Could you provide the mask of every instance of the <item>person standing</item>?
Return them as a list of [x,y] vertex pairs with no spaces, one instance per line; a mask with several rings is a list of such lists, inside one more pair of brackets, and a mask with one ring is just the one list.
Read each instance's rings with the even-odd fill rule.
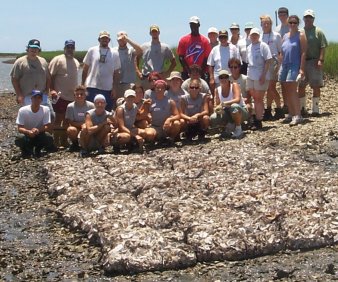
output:
[[210,80],[209,85],[213,94],[215,88],[219,86],[220,82],[218,77],[221,70],[228,70],[228,63],[229,59],[234,57],[236,58],[240,58],[239,52],[235,45],[228,42],[228,32],[225,30],[219,30],[219,38],[220,44],[212,49],[209,55],[207,63],[209,68],[209,72]]
[[[276,87],[278,78],[279,64],[279,60],[281,49],[282,40],[280,34],[276,32],[272,31],[272,25],[273,23],[271,17],[267,15],[262,15],[260,19],[262,30],[261,41],[266,43],[269,47],[273,59],[270,65],[269,74],[270,72],[270,78],[267,94],[266,104],[267,106],[264,112],[263,120],[265,121],[284,118],[284,113],[281,107],[281,99]],[[275,111],[275,116],[272,115],[272,103],[275,102],[276,106]]]
[[249,35],[252,28],[254,28],[254,24],[251,22],[247,22],[244,27],[245,35],[245,37],[241,38],[238,42],[238,47],[242,63],[241,66],[240,73],[246,75],[247,73],[247,68],[248,64],[247,59],[247,48],[251,43],[250,37]]
[[208,36],[211,48],[211,49],[219,44],[218,37],[219,33],[217,28],[215,27],[210,27],[208,30]]
[[248,59],[248,66],[247,85],[249,90],[250,96],[252,96],[254,100],[255,117],[253,129],[261,129],[264,110],[264,95],[269,85],[269,72],[268,72],[272,58],[269,46],[265,43],[260,40],[260,31],[257,27],[250,30],[250,38],[252,43],[248,47],[247,51]]
[[305,89],[308,83],[312,89],[313,94],[312,101],[312,116],[319,116],[320,112],[319,106],[320,94],[321,93],[320,88],[324,86],[323,75],[323,68],[325,57],[325,49],[328,45],[325,35],[321,29],[314,25],[315,15],[314,10],[306,10],[303,17],[304,23],[304,29],[307,40],[307,46],[305,68],[305,79],[300,82],[298,89],[301,107],[303,114],[307,115],[306,108],[306,104]]
[[16,138],[15,143],[21,150],[21,156],[24,158],[30,157],[32,155],[39,157],[43,148],[44,148],[48,151],[54,151],[53,138],[47,131],[51,131],[51,124],[50,111],[48,107],[41,105],[43,97],[43,93],[38,90],[32,90],[31,95],[31,104],[24,106],[20,108],[17,116],[16,123],[18,127],[18,131],[20,135]]
[[281,36],[281,38],[283,38],[285,34],[289,32],[289,28],[288,21],[289,12],[287,8],[285,7],[280,7],[278,10],[278,17],[281,23],[276,27],[275,31],[279,33]]
[[136,56],[141,56],[143,52],[141,46],[140,46],[129,38],[126,31],[121,31],[117,33],[117,38],[118,46],[113,48],[114,51],[118,52],[121,64],[121,67],[118,74],[118,83],[115,84],[117,88],[116,91],[116,95],[117,99],[124,97],[124,94],[127,89],[130,89],[131,85],[136,83],[136,77],[135,62]]
[[90,48],[84,58],[83,63],[84,61],[82,76],[82,84],[86,85],[88,94],[87,99],[93,103],[96,94],[103,94],[106,100],[106,109],[109,111],[113,109],[113,102],[116,98],[115,85],[117,82],[117,76],[121,65],[118,53],[109,47],[110,35],[108,31],[100,31],[98,39],[99,45]]
[[[150,31],[151,41],[144,43],[141,47],[143,51],[142,60],[143,58],[141,69],[139,68],[141,56],[140,55],[136,57],[135,67],[138,78],[142,81],[142,85],[145,91],[150,88],[148,81],[148,77],[150,73],[155,72],[159,73],[162,79],[163,79],[169,76],[176,66],[176,60],[174,55],[172,51],[168,45],[160,41],[160,28],[156,25],[150,25]],[[170,62],[169,68],[166,71],[164,68],[166,59]]]
[[74,101],[74,90],[78,83],[78,73],[80,64],[76,58],[74,58],[75,48],[75,40],[66,40],[64,47],[64,54],[56,56],[50,61],[49,68],[51,75],[51,88],[50,92],[52,100],[56,100],[56,102],[52,105],[56,115],[53,128],[54,141],[56,146],[61,146],[66,147],[68,146],[66,130],[68,125],[65,119],[65,115],[68,104]]
[[200,26],[200,19],[196,16],[192,16],[189,21],[191,33],[184,36],[180,38],[177,49],[177,55],[179,56],[179,60],[183,68],[182,75],[182,79],[185,80],[189,78],[189,69],[191,65],[196,64],[200,66],[202,71],[201,77],[208,82],[209,82],[208,70],[207,65],[207,61],[211,48],[208,38],[200,34],[199,30]]
[[12,84],[16,94],[16,100],[18,104],[23,105],[29,105],[31,102],[31,94],[33,90],[40,90],[43,94],[43,98],[42,105],[45,105],[49,107],[52,121],[53,122],[55,118],[55,114],[51,105],[48,95],[50,88],[51,82],[51,78],[50,73],[48,69],[48,65],[47,61],[43,58],[39,56],[41,49],[40,45],[40,41],[36,39],[31,39],[28,43],[26,50],[27,54],[21,57],[16,60],[10,73],[11,79]]
[[290,15],[288,21],[290,30],[289,33],[285,34],[283,40],[282,45],[281,60],[282,62],[279,75],[279,80],[286,91],[287,96],[288,116],[283,121],[283,123],[288,123],[292,126],[302,123],[302,119],[300,105],[300,100],[297,93],[297,80],[304,78],[305,58],[307,44],[307,40],[303,31],[299,31],[299,17],[295,15]]

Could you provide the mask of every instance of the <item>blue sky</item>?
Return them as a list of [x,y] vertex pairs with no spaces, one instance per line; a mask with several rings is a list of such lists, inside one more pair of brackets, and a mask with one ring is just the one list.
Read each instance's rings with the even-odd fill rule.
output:
[[242,28],[247,21],[255,22],[255,26],[259,25],[259,16],[265,14],[272,16],[275,22],[275,10],[282,6],[288,7],[291,14],[295,14],[301,17],[306,9],[313,9],[316,14],[315,24],[324,30],[328,40],[338,42],[338,18],[337,14],[338,2],[332,1],[305,0],[282,1],[277,0],[271,1],[249,0],[233,1],[211,0],[179,0],[161,1],[145,0],[141,1],[133,0],[116,1],[106,0],[95,1],[83,0],[60,0],[56,1],[46,0],[23,1],[15,0],[5,0],[2,4],[2,13],[0,19],[0,52],[23,52],[29,40],[35,38],[40,39],[42,50],[62,50],[65,39],[75,39],[77,50],[85,50],[97,44],[97,38],[100,30],[108,30],[112,35],[112,45],[116,46],[115,34],[120,30],[126,30],[130,38],[140,44],[149,40],[149,25],[158,24],[161,30],[160,40],[173,47],[177,45],[178,41],[181,36],[190,32],[188,21],[190,16],[197,15],[201,20],[200,32],[206,35],[208,28],[212,26],[229,29],[231,22],[238,22]]

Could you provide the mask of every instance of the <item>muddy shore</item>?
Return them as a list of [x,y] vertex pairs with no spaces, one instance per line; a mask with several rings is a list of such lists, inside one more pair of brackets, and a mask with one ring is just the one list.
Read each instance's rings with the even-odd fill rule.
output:
[[[182,270],[144,273],[132,276],[125,276],[107,277],[101,267],[102,260],[100,247],[91,244],[85,235],[69,228],[55,213],[56,205],[55,200],[47,195],[47,172],[44,163],[53,160],[62,162],[62,158],[78,157],[63,151],[55,153],[37,160],[15,160],[19,150],[13,147],[15,132],[15,117],[17,109],[13,95],[1,95],[0,100],[2,107],[0,115],[0,137],[1,142],[0,153],[1,160],[0,175],[2,180],[0,186],[0,279],[7,281],[30,281],[76,279],[107,281],[234,281],[242,280],[253,281],[267,281],[277,279],[282,279],[302,281],[324,281],[337,280],[338,254],[337,244],[326,248],[304,252],[290,251],[248,260],[236,262],[229,262],[199,263],[194,267]],[[278,131],[279,124],[275,122],[268,123],[270,130],[260,133],[249,134],[251,139],[254,135],[258,144],[274,144],[277,148],[281,146],[303,157],[309,162],[316,166],[320,166],[327,170],[337,170],[337,153],[336,142],[338,138],[337,118],[338,104],[335,93],[335,81],[328,81],[321,103],[324,114],[318,118],[309,119],[308,130],[300,130],[299,135],[284,137]],[[321,131],[317,129],[316,124],[320,124]]]

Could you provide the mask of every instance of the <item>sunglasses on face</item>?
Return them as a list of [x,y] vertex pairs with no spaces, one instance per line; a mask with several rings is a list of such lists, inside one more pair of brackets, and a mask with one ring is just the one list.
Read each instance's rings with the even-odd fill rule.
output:
[[219,79],[229,79],[229,77],[227,76],[220,76]]
[[288,23],[292,25],[298,25],[298,22],[294,21],[289,21]]
[[199,89],[199,86],[190,86],[190,89],[194,89],[195,90]]

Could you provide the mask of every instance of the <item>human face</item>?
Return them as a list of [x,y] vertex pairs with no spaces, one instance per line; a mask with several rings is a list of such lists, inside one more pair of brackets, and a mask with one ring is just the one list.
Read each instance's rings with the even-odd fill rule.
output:
[[198,94],[200,90],[200,86],[198,82],[194,81],[190,83],[189,88],[189,92],[191,97],[196,97]]
[[28,47],[27,52],[28,57],[33,58],[37,57],[40,51],[40,49],[39,48],[35,48],[34,46],[34,48]]
[[156,85],[155,86],[155,90],[156,94],[163,94],[164,96],[164,93],[166,89],[166,88],[165,84],[160,83]]
[[283,12],[279,12],[281,13],[278,13],[278,18],[279,18],[281,22],[285,24],[287,21],[288,17],[288,13]]
[[152,29],[151,33],[150,31],[150,34],[153,40],[158,40],[159,38],[159,31],[155,29]]
[[67,45],[66,47],[65,45],[64,52],[66,56],[73,57],[75,52],[75,46],[73,45]]
[[37,107],[40,106],[40,105],[42,101],[42,96],[38,95],[36,95],[32,97],[31,98],[32,103],[31,103],[33,107]]
[[250,35],[250,39],[253,44],[260,42],[259,41],[260,35],[255,33],[254,33]]
[[271,32],[272,26],[272,25],[271,21],[267,20],[262,20],[261,22],[261,26],[263,30],[264,34],[265,33]]
[[238,76],[238,75],[240,71],[240,66],[235,63],[232,63],[229,67],[229,69],[232,75],[234,76]]
[[131,96],[126,97],[125,100],[127,106],[132,106],[135,101],[135,97],[131,95]]
[[105,111],[106,103],[105,101],[101,99],[97,99],[94,103],[95,106],[95,110],[97,114],[101,114]]
[[299,23],[297,19],[295,18],[289,18],[288,21],[289,28],[294,30],[298,30]]
[[180,89],[182,84],[182,80],[180,78],[176,77],[175,77],[171,79],[170,84],[171,89],[176,90]]
[[86,94],[84,90],[77,90],[76,92],[75,90],[74,97],[76,102],[81,102],[85,100],[86,96]]
[[214,32],[210,32],[209,34],[208,32],[208,36],[210,43],[214,43],[217,42],[218,36],[218,34]]
[[110,38],[106,36],[99,38],[100,46],[100,47],[107,48],[109,44],[110,40]]
[[137,103],[141,101],[144,97],[144,92],[142,88],[140,87],[136,87],[135,89],[136,97],[135,102]]
[[233,36],[234,35],[238,35],[240,30],[237,28],[234,28],[230,29],[230,30]]
[[223,46],[227,46],[228,44],[228,36],[222,35],[220,37],[219,35],[219,40],[221,45]]
[[222,85],[229,82],[229,76],[225,75],[221,75],[220,77],[219,75],[219,80],[221,85]]
[[199,33],[199,24],[195,23],[190,23],[191,34],[196,35],[200,34]]
[[304,27],[306,28],[310,28],[312,27],[314,22],[314,18],[312,16],[308,15],[308,16],[303,17],[304,23]]

